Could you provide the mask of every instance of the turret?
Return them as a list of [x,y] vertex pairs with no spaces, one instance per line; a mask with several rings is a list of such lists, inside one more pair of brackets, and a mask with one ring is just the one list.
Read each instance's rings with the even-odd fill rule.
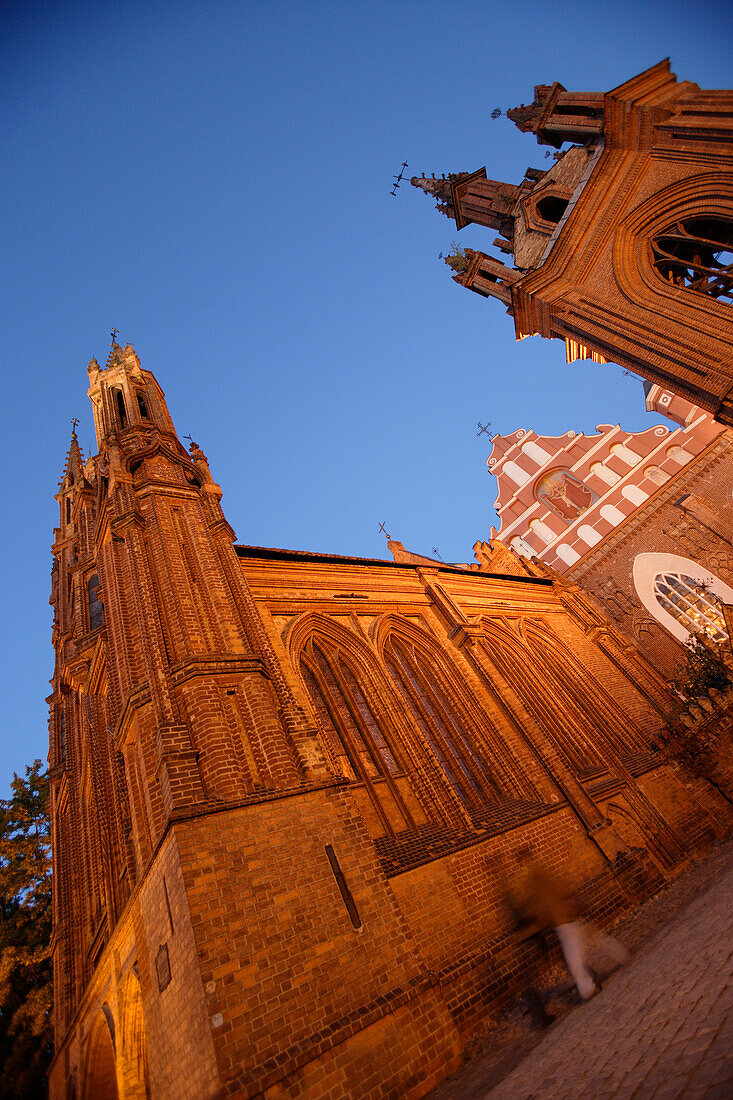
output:
[[513,231],[513,209],[520,196],[527,188],[525,184],[514,185],[488,179],[485,166],[472,173],[459,173],[440,178],[413,177],[410,183],[436,199],[436,206],[439,211],[455,219],[457,230],[473,222],[500,231],[506,238],[511,238]]
[[129,343],[122,348],[113,340],[105,369],[101,369],[96,359],[92,359],[87,369],[90,383],[88,394],[92,402],[98,450],[102,450],[105,441],[131,430],[145,431],[154,428],[175,438],[175,430],[166,405],[163,392],[152,374],[141,369],[139,358]]
[[560,148],[565,141],[586,144],[602,134],[604,118],[604,94],[590,92],[570,93],[558,81],[551,85],[537,85],[534,89],[534,99],[532,104],[508,110],[506,115],[523,132],[535,133],[538,143]]

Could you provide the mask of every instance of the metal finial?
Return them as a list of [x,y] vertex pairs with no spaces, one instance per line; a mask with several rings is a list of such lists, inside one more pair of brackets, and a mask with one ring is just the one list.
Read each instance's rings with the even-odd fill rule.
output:
[[404,169],[408,167],[407,162],[403,162],[399,174],[393,174],[393,180],[395,181],[393,185],[393,189],[390,191],[390,195],[396,197],[396,191],[398,190],[400,182],[404,179]]
[[74,417],[71,421],[72,425],[72,436],[76,437],[76,428],[79,423],[80,422],[78,418]]
[[386,530],[385,523],[379,523],[379,531],[384,534],[387,540],[390,541],[391,537]]
[[489,429],[491,426],[491,421],[487,422],[486,425],[482,425],[480,420],[477,425],[478,429],[479,429],[476,434],[478,438],[481,434],[489,434]]
[[120,331],[115,328],[111,329],[111,334],[113,343],[117,342],[116,341],[116,337]]

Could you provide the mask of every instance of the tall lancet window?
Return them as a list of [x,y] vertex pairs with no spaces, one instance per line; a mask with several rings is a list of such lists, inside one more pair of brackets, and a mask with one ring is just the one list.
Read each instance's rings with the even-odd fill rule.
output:
[[336,650],[325,651],[317,641],[309,641],[301,658],[301,671],[328,740],[328,745],[342,775],[353,780],[376,777],[401,771],[393,750],[382,731],[353,674]]
[[454,792],[466,806],[477,806],[497,797],[497,788],[491,771],[480,747],[478,732],[461,710],[429,653],[422,650],[418,653],[412,643],[393,634],[385,648],[385,662],[392,677],[411,712],[417,727],[440,764]]
[[307,642],[300,659],[301,674],[314,705],[330,756],[337,771],[345,778],[362,784],[384,832],[393,833],[415,828],[415,820],[408,804],[412,797],[405,785],[405,767],[391,730],[377,715],[368,698],[371,693],[363,682],[359,683],[348,658],[334,645],[316,636]]
[[118,419],[121,428],[126,428],[128,423],[127,412],[123,392],[119,389],[115,388],[113,391],[113,396],[115,409]]
[[99,581],[99,575],[95,574],[90,577],[87,585],[88,595],[88,605],[89,627],[90,631],[94,630],[103,625],[104,617],[103,605],[98,595]]

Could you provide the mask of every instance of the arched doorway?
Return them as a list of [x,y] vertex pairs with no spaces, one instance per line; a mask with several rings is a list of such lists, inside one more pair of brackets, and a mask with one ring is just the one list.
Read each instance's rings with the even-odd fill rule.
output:
[[89,1038],[86,1073],[83,1094],[85,1100],[119,1100],[114,1047],[106,1014],[99,1012],[95,1020]]

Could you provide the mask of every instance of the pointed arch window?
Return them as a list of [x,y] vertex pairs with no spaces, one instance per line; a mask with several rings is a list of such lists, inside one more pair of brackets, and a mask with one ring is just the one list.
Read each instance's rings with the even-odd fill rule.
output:
[[[336,646],[316,636],[306,643],[300,658],[300,670],[316,711],[334,765],[344,778],[363,783],[386,832],[415,827],[415,821],[394,778],[405,772],[404,761],[385,722],[378,719],[363,687],[357,680],[350,663]],[[386,780],[386,791],[378,791],[374,784]]]
[[351,671],[335,651],[327,655],[317,643],[311,643],[302,662],[303,674],[326,730],[330,735],[330,745],[345,777],[355,779],[396,773],[401,770],[372,710],[366,701]]
[[329,745],[344,777],[356,780],[366,777],[373,778],[381,775],[395,774],[400,770],[394,754],[383,733],[354,676],[337,651],[326,652],[315,640],[306,646],[301,662],[303,676],[329,740]]
[[97,573],[90,577],[87,585],[88,597],[88,606],[89,630],[92,631],[102,626],[104,622],[104,612],[103,605],[98,594],[98,590],[100,582]]
[[459,799],[467,806],[477,806],[497,797],[498,791],[492,772],[479,746],[479,738],[454,698],[429,653],[421,649],[419,653],[411,642],[392,634],[385,647],[384,656],[386,665],[400,693],[407,704],[417,725]]
[[704,634],[716,643],[722,643],[729,637],[722,611],[720,601],[709,585],[682,573],[663,572],[658,574],[654,580],[653,591],[657,601],[663,609],[693,634]]
[[127,412],[123,393],[121,389],[116,388],[112,391],[115,409],[118,419],[121,428],[126,429],[128,422]]
[[679,220],[666,231],[657,235],[652,242],[652,253],[655,267],[664,280],[670,284],[708,295],[716,299],[729,303],[733,302],[733,219],[720,217],[687,217]]
[[149,416],[147,404],[144,393],[137,391],[137,399],[138,409],[141,419],[146,420],[150,420]]

